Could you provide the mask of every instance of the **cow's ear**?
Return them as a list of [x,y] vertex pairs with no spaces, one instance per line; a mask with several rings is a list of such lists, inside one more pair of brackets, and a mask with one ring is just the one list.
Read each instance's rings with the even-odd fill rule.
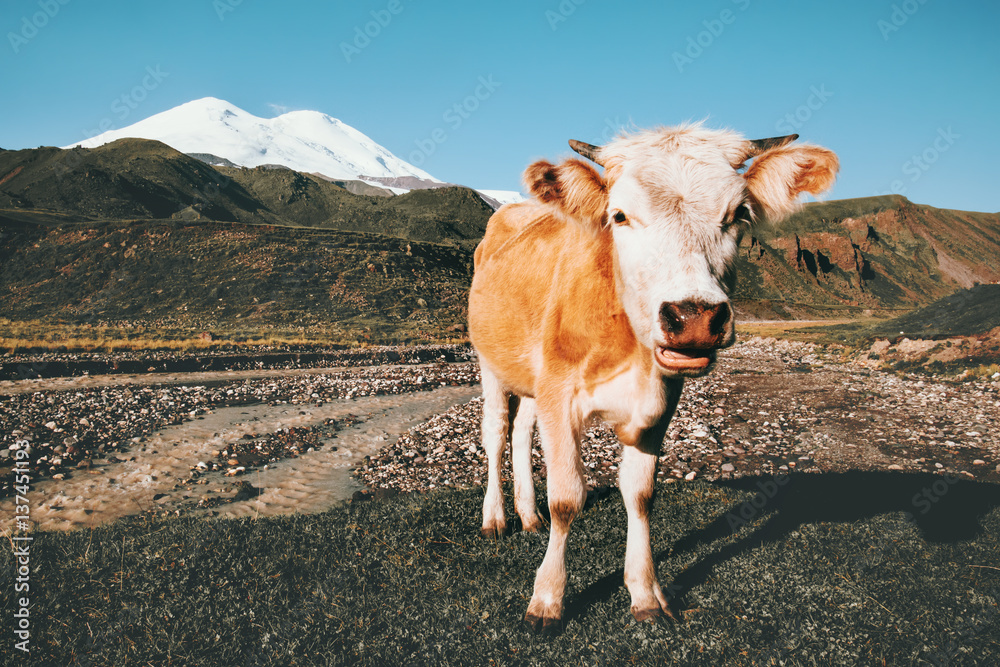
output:
[[809,144],[791,145],[766,150],[757,157],[745,173],[749,192],[758,209],[758,215],[772,221],[779,221],[799,208],[799,195],[805,191],[815,195],[823,193],[832,186],[839,168],[839,161],[835,153],[825,148]]
[[576,159],[569,159],[558,165],[542,160],[533,163],[524,171],[524,181],[528,191],[541,202],[552,204],[560,208],[569,216],[587,225],[603,225],[606,216],[607,204],[607,190],[605,182],[597,171],[588,164]]

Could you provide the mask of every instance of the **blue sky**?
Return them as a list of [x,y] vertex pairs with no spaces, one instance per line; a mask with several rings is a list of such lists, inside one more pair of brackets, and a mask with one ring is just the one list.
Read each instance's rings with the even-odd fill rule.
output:
[[570,137],[598,143],[623,125],[645,127],[706,118],[710,126],[730,127],[754,138],[794,132],[839,152],[843,172],[830,198],[858,197],[896,191],[916,202],[947,208],[1000,212],[998,177],[1000,86],[1000,2],[928,0],[849,0],[838,2],[766,2],[762,0],[712,0],[705,2],[612,2],[604,0],[518,0],[471,2],[412,0],[353,1],[175,0],[167,2],[56,0],[5,0],[0,11],[0,89],[5,97],[0,122],[0,147],[11,149],[73,143],[105,126],[122,127],[192,99],[213,95],[266,118],[286,109],[314,109],[336,116],[441,179],[481,188],[518,189],[521,171],[533,158],[566,156]]

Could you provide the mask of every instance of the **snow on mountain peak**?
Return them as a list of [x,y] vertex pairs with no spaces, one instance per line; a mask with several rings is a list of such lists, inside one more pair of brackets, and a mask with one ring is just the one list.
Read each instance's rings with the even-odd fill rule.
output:
[[205,97],[178,106],[145,119],[125,128],[109,131],[73,145],[91,148],[122,138],[131,137],[159,140],[181,152],[211,154],[245,167],[279,164],[297,171],[321,174],[329,178],[352,180],[363,176],[389,178],[410,176],[434,182],[441,182],[426,172],[402,160],[361,132],[337,119],[317,111],[291,111],[270,119],[260,118],[224,100],[212,97]]

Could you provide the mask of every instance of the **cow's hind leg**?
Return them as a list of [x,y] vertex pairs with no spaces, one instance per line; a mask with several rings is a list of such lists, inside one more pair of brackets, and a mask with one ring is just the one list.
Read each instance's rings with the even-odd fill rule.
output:
[[501,483],[501,468],[508,435],[508,396],[497,378],[485,365],[481,364],[483,396],[482,444],[488,459],[488,478],[483,507],[482,534],[487,537],[498,537],[504,534],[506,529],[503,494]]
[[522,524],[522,529],[527,532],[535,532],[543,526],[537,515],[531,461],[531,443],[536,420],[536,409],[534,399],[522,397],[517,408],[512,431],[511,443],[515,493],[515,505]]
[[533,594],[524,620],[533,631],[554,635],[562,629],[563,604],[567,575],[565,565],[566,547],[571,524],[583,506],[586,499],[586,490],[579,451],[578,428],[573,427],[568,415],[553,419],[540,410],[538,419],[546,461],[548,501],[551,522],[549,542],[544,559],[536,574]]

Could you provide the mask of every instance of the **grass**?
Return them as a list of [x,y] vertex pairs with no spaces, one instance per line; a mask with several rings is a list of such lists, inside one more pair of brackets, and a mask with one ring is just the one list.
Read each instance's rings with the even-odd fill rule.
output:
[[[626,530],[625,512],[617,492],[602,498],[577,517],[569,542],[567,617],[564,633],[545,641],[520,627],[548,535],[516,533],[496,543],[477,535],[482,490],[443,491],[341,507],[319,515],[251,520],[127,520],[86,532],[37,534],[31,548],[32,658],[38,665],[183,665],[638,664],[721,665],[996,664],[1000,657],[1000,488],[931,476],[856,473],[794,477],[785,485],[763,477],[724,484],[680,483],[660,486],[652,518],[655,558],[680,624],[637,624],[632,620],[621,571]],[[911,498],[927,489],[938,495],[924,515]],[[22,656],[5,650],[0,664],[21,664]],[[12,555],[5,549],[0,566],[12,572]],[[5,596],[5,618],[13,612],[13,596]]]
[[984,379],[991,378],[999,373],[1000,373],[1000,364],[993,363],[991,364],[986,364],[967,369],[968,373],[967,377],[970,379]]
[[858,318],[856,319],[846,319],[807,321],[792,320],[786,321],[740,322],[736,325],[740,334],[747,337],[767,337],[823,344],[836,343],[842,342],[842,336],[843,332],[867,326],[871,323],[879,321],[873,318]]

